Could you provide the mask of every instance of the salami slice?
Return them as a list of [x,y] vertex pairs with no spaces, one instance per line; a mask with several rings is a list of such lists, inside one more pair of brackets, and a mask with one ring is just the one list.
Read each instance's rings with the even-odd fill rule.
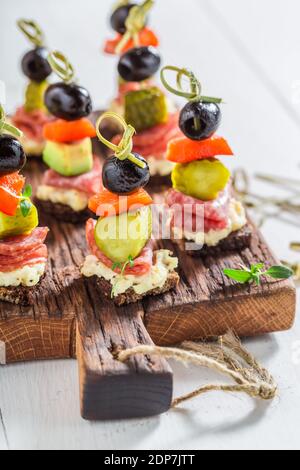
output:
[[[126,269],[124,274],[127,275],[141,276],[147,274],[151,269],[153,262],[153,250],[150,243],[144,249],[141,253],[139,257],[134,260],[134,266],[132,267],[128,266]],[[88,219],[86,226],[86,238],[92,254],[98,258],[104,265],[111,269],[112,269],[114,263],[104,255],[98,247],[96,243],[94,234],[95,230],[96,221],[92,219]],[[120,273],[122,271],[117,267],[114,272]]]
[[46,172],[43,179],[43,184],[63,189],[72,189],[86,193],[90,196],[99,193],[102,189],[102,165],[96,156],[94,159],[94,165],[92,171],[79,176],[73,177],[65,177],[51,169]]
[[20,253],[30,251],[38,248],[45,240],[49,231],[48,227],[39,227],[34,229],[30,235],[24,235],[13,237],[7,238],[4,240],[0,240],[0,256],[15,256]]
[[42,110],[38,110],[28,113],[25,111],[24,107],[20,107],[16,112],[12,120],[14,125],[22,131],[29,138],[37,142],[43,142],[43,129],[44,125],[53,120],[53,117],[48,117]]
[[49,230],[48,228],[36,228],[30,235],[13,237],[0,241],[0,272],[9,272],[17,270],[27,266],[33,266],[42,263],[46,263],[48,255],[47,247],[44,243],[46,237]]
[[211,201],[202,201],[192,197],[186,195],[176,190],[172,189],[168,192],[166,197],[166,201],[169,207],[176,209],[184,208],[185,214],[191,214],[195,215],[202,210],[203,217],[212,221],[220,222],[228,219],[228,213],[231,195],[231,188],[229,184],[222,193],[221,192],[217,198]]
[[[178,126],[178,113],[170,115],[170,118],[167,124],[163,124],[155,126],[152,128],[139,133],[133,137],[133,142],[134,144],[133,151],[145,157],[153,156],[157,156],[160,158],[164,158],[167,150],[168,142],[171,140],[182,136],[182,132],[180,130]],[[118,144],[120,140],[120,136],[116,136],[113,141]]]

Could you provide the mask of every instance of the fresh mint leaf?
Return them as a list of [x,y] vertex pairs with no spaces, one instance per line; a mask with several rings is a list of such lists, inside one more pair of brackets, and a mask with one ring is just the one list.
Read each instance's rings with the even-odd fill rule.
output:
[[266,271],[263,270],[265,266],[262,262],[257,264],[253,265],[249,269],[243,266],[241,270],[227,269],[223,271],[226,276],[242,284],[254,282],[259,286],[261,283],[261,278],[264,276],[271,277],[275,279],[289,279],[294,275],[293,270],[285,266],[274,266],[270,268]]
[[238,270],[230,269],[226,269],[223,271],[226,276],[242,284],[248,283],[249,282],[253,280],[253,275],[249,272],[245,270]]
[[23,199],[20,204],[20,207],[22,215],[24,218],[27,217],[30,211],[32,206],[31,202],[27,199]]
[[285,266],[273,266],[267,271],[266,271],[265,275],[269,276],[275,279],[288,279],[292,277],[293,277],[294,273],[291,269]]

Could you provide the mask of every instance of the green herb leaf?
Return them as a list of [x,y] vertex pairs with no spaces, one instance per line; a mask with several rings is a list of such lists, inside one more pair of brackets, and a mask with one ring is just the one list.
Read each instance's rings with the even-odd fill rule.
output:
[[26,186],[23,192],[23,196],[26,198],[30,198],[32,195],[32,186],[30,185],[26,185]]
[[23,217],[27,217],[31,209],[32,205],[32,203],[27,199],[23,199],[20,204],[21,212],[23,216]]
[[132,256],[131,255],[127,258],[129,259],[123,264],[123,267],[121,263],[114,263],[112,267],[113,272],[116,268],[119,268],[121,271],[119,278],[116,283],[111,292],[111,296],[112,300],[115,296],[115,294],[116,288],[119,282],[123,279],[127,266],[134,267],[134,260]]
[[131,267],[134,267],[134,260],[132,256],[130,255],[128,259],[129,263],[130,268]]
[[263,271],[265,265],[262,262],[257,264],[253,265],[249,269],[242,266],[241,270],[226,269],[223,271],[226,276],[242,284],[254,282],[259,286],[261,283],[261,278],[266,275],[275,279],[287,279],[292,278],[294,274],[293,270],[288,267],[284,266],[274,266],[267,270],[268,271]]
[[265,275],[269,276],[275,279],[288,279],[294,276],[293,270],[288,267],[282,266],[273,266],[267,271],[266,271]]
[[238,270],[230,269],[226,269],[223,271],[226,276],[242,284],[248,283],[249,282],[253,280],[253,275],[249,272],[245,270]]
[[261,272],[262,268],[263,270],[265,266],[263,263],[257,263],[259,264],[252,265],[250,271],[255,274]]
[[118,268],[121,269],[122,266],[121,263],[117,262],[113,264],[111,269],[114,271]]

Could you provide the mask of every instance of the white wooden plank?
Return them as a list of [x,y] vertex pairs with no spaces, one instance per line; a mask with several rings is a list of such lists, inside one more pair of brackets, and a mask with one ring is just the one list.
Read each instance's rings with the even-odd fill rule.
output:
[[0,409],[0,450],[7,450],[9,449],[8,438],[5,424],[3,414],[1,408]]
[[299,32],[299,24],[300,5],[297,0],[281,0],[275,2],[271,0],[254,0],[243,2],[236,0],[225,0],[221,2],[214,0],[204,0],[205,8],[224,31],[228,39],[236,49],[255,71],[259,74],[267,92],[273,93],[287,113],[299,123],[300,111],[300,68],[299,57],[300,53]]
[[[272,404],[256,403],[245,397],[235,397],[212,394],[194,401],[177,411],[171,411],[162,417],[137,421],[110,423],[85,423],[79,416],[77,365],[75,361],[50,362],[19,365],[0,368],[0,406],[5,422],[7,438],[12,449],[193,449],[299,448],[299,427],[300,367],[293,349],[300,340],[300,320],[291,332],[250,341],[249,347],[272,371],[279,382],[280,396]],[[229,38],[225,40],[223,28],[201,0],[166,0],[157,3],[153,20],[161,32],[164,61],[193,68],[202,79],[205,92],[221,96],[225,99],[223,133],[229,139],[239,158],[231,164],[244,166],[254,173],[257,169],[293,176],[297,175],[299,131],[295,121],[283,109],[274,94],[267,91],[259,73],[244,60]],[[11,109],[21,100],[22,77],[17,74],[17,59],[25,48],[21,36],[16,36],[13,23],[18,16],[34,17],[44,25],[51,45],[63,49],[78,67],[79,76],[84,84],[91,88],[96,104],[105,103],[113,93],[115,59],[100,56],[99,47],[109,32],[105,22],[111,0],[86,0],[84,10],[79,0],[52,0],[42,11],[37,0],[14,0],[2,6],[0,21],[0,39],[11,45],[3,51],[1,77],[8,85],[8,104]],[[213,381],[217,378],[210,373],[175,366],[176,394],[182,394],[208,381]],[[265,231],[272,245],[283,258],[288,256],[288,241],[299,236],[299,230],[283,226],[275,220],[268,224]],[[285,51],[280,35],[272,35],[273,44],[280,58]],[[244,16],[242,7],[232,11],[232,23],[241,25]],[[8,447],[0,424],[0,444]],[[260,56],[267,63],[269,59],[268,50]]]

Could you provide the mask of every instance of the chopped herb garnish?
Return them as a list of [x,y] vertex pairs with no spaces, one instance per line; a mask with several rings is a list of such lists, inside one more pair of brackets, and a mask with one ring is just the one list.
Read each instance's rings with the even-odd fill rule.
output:
[[130,255],[125,263],[122,266],[122,263],[117,263],[119,262],[114,263],[111,269],[114,271],[118,268],[121,272],[119,276],[118,277],[117,281],[111,292],[111,298],[114,298],[117,285],[121,281],[124,276],[125,271],[128,266],[132,267],[130,268],[134,267],[134,260],[132,256]]
[[28,199],[23,199],[20,204],[21,212],[23,216],[23,217],[27,217],[30,212],[32,205],[31,201]]
[[223,271],[226,276],[236,281],[241,284],[251,283],[255,282],[259,286],[261,283],[261,277],[270,277],[274,279],[287,279],[292,278],[294,274],[293,270],[288,267],[284,266],[274,266],[265,271],[265,264],[261,263],[253,265],[249,268],[242,266],[242,269],[238,270],[234,269],[226,269]]
[[23,197],[26,198],[30,198],[32,195],[32,186],[29,184],[28,186],[27,184],[23,192]]

